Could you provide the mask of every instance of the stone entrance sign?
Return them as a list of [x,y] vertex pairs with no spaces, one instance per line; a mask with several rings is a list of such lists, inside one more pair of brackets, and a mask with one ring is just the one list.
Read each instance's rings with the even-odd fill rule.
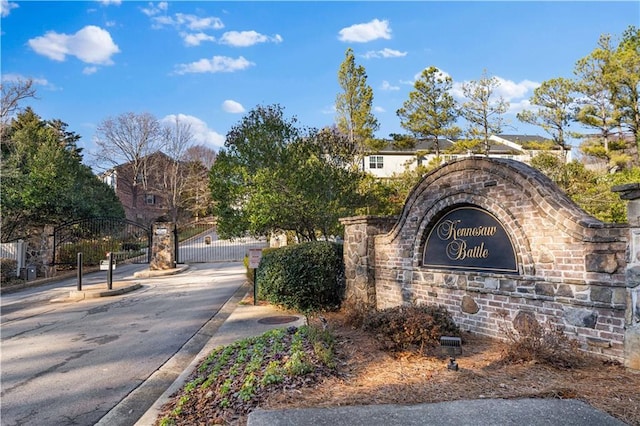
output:
[[640,258],[634,258],[640,225],[640,186],[619,188],[629,202],[630,225],[604,223],[590,216],[577,206],[547,177],[524,163],[511,160],[475,157],[450,162],[432,171],[412,190],[399,217],[381,217],[362,216],[341,219],[345,229],[344,261],[347,285],[345,295],[349,302],[379,309],[412,303],[439,305],[447,308],[461,329],[504,339],[500,330],[506,319],[512,327],[517,320],[526,317],[542,324],[550,322],[563,328],[567,335],[578,340],[586,351],[619,361],[632,368],[640,369],[640,343],[639,297],[640,291]]
[[453,209],[433,224],[426,240],[423,257],[423,266],[438,269],[452,269],[472,271],[498,272],[512,274],[518,273],[515,251],[508,235],[500,223],[494,216],[480,208],[466,206]]

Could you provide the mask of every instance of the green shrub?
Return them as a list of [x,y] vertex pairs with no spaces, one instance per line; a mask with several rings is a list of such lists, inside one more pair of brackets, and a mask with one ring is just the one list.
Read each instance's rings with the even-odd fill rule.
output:
[[427,346],[434,346],[439,343],[440,336],[460,336],[460,330],[444,307],[424,305],[413,305],[409,306],[400,306],[370,313],[364,321],[363,329],[375,335],[385,350],[401,351],[417,347],[421,351]]
[[344,268],[342,254],[342,245],[329,242],[309,242],[280,248],[264,252],[259,269],[257,271],[257,280],[260,298],[275,304],[304,313],[331,310],[339,306],[344,289]]
[[17,264],[16,260],[8,258],[0,258],[0,278],[3,283],[16,278],[16,274]]

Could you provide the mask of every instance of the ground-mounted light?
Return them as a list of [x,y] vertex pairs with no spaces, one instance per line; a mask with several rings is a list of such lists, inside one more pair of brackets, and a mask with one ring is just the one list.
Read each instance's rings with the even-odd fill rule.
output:
[[440,344],[442,352],[450,357],[449,363],[446,368],[450,370],[458,371],[459,367],[455,359],[456,355],[462,355],[462,342],[460,337],[442,336],[440,339]]

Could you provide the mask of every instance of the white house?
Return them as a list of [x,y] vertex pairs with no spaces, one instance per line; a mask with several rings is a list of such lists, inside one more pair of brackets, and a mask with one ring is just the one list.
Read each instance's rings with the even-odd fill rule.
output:
[[[414,147],[398,149],[391,143],[379,151],[364,157],[362,168],[377,177],[383,178],[390,177],[395,173],[403,173],[407,168],[412,169],[419,165],[427,165],[435,156],[434,141],[424,139],[418,141]],[[541,147],[551,142],[547,139],[536,135],[493,135],[489,138],[492,143],[489,148],[489,156],[495,158],[507,158],[517,160],[529,164],[532,157],[541,152]],[[446,153],[455,144],[454,140],[443,138],[438,140],[440,154],[444,161],[448,161],[480,154],[470,152],[455,154]],[[562,149],[558,145],[550,151],[558,155],[562,155]],[[566,149],[565,158],[567,162],[571,161],[571,151]]]

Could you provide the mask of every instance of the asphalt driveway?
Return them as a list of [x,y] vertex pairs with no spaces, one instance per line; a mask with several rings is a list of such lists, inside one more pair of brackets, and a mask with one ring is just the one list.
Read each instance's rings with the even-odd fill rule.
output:
[[[198,264],[179,275],[141,279],[142,288],[124,295],[60,303],[50,303],[76,287],[73,279],[2,296],[1,337],[1,424],[6,425],[46,424],[67,425],[93,425],[158,370],[210,320],[244,283],[244,268],[241,263],[221,263],[217,264]],[[159,382],[159,388],[133,409],[132,418],[140,417],[163,390],[164,384]],[[114,279],[133,280],[134,267],[119,273]],[[84,283],[103,279],[103,274],[87,276]],[[192,359],[185,359],[181,362],[186,366]],[[194,356],[200,348],[193,348]],[[167,378],[167,386],[174,378]],[[173,366],[179,372],[181,366]]]

